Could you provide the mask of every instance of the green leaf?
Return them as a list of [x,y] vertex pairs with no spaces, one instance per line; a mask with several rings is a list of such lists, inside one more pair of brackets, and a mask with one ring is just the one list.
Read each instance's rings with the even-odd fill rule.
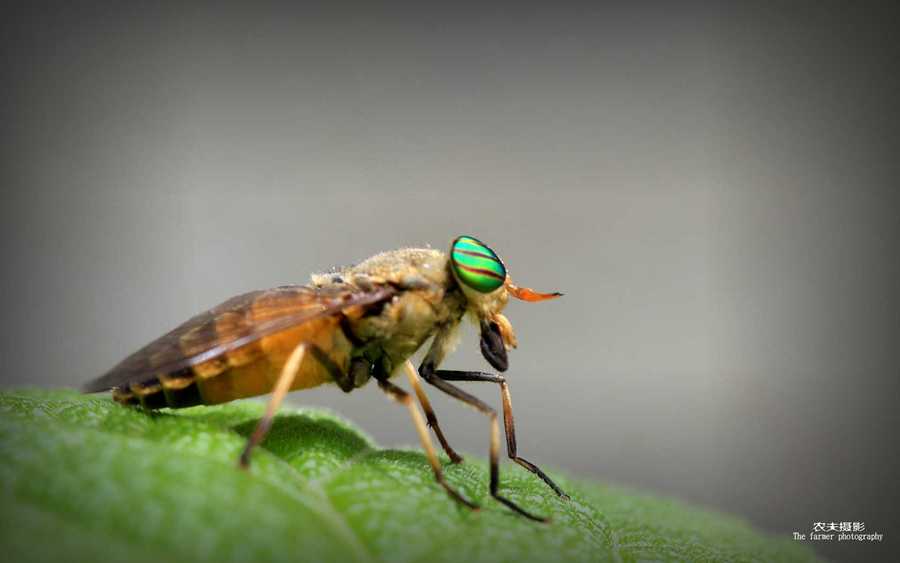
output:
[[552,524],[538,524],[515,515],[487,495],[487,464],[468,455],[464,464],[445,466],[449,482],[484,508],[474,513],[453,503],[434,481],[424,456],[417,450],[383,450],[358,429],[334,415],[314,410],[286,410],[278,416],[268,439],[255,453],[249,473],[236,468],[236,459],[264,406],[254,401],[152,414],[119,406],[106,398],[86,397],[71,391],[23,391],[0,394],[0,537],[7,561],[340,561],[465,562],[592,561],[815,561],[805,545],[761,535],[739,519],[619,488],[553,475],[573,499],[562,501],[534,476],[512,464],[502,465],[502,492],[531,511],[553,517]]

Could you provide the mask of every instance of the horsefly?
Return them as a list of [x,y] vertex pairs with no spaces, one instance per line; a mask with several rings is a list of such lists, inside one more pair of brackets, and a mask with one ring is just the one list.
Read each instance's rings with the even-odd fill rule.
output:
[[[427,429],[429,425],[453,464],[462,460],[445,438],[419,378],[478,410],[490,419],[490,494],[510,509],[532,520],[544,521],[500,494],[498,464],[500,437],[498,415],[492,407],[450,382],[488,382],[499,384],[509,458],[544,481],[560,497],[569,498],[538,466],[518,456],[509,388],[503,375],[474,371],[439,370],[438,366],[455,345],[455,335],[463,317],[468,315],[480,326],[480,349],[487,362],[501,373],[508,369],[507,351],[518,343],[509,320],[501,313],[510,296],[530,303],[559,297],[561,293],[539,293],[512,283],[503,262],[492,249],[471,236],[460,236],[452,242],[449,254],[437,250],[408,248],[380,253],[356,265],[312,276],[310,284],[285,286],[242,294],[198,315],[128,357],[104,375],[85,385],[84,392],[111,390],[115,401],[152,410],[224,403],[236,399],[272,393],[266,409],[241,453],[239,465],[248,468],[252,449],[262,441],[286,392],[331,383],[348,393],[374,379],[381,390],[408,408],[435,478],[452,499],[471,509],[479,508],[447,483]],[[390,380],[401,371],[405,373],[425,415],[424,420],[410,395]],[[408,358],[432,336],[432,342],[417,372]]]

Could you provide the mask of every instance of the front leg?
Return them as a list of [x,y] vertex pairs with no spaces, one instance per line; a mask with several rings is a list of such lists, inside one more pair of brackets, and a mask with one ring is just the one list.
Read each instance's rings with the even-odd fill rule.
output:
[[526,469],[539,477],[562,498],[568,500],[569,496],[563,492],[559,486],[536,465],[517,455],[516,437],[511,402],[511,398],[506,380],[502,375],[473,371],[441,370],[432,371],[433,376],[445,381],[469,381],[497,383],[500,387],[501,392],[504,423],[507,441],[508,457]]
[[543,522],[549,522],[547,518],[534,515],[503,496],[499,492],[499,427],[497,414],[494,409],[476,397],[455,386],[438,376],[436,371],[426,362],[420,369],[421,376],[430,384],[438,388],[453,397],[471,406],[488,417],[491,423],[490,434],[489,462],[490,466],[489,481],[489,489],[491,496],[512,510],[532,520]]

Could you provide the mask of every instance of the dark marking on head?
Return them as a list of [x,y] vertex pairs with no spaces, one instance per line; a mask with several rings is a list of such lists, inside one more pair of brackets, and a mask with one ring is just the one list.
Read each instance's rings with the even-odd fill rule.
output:
[[480,346],[482,354],[489,364],[500,372],[505,372],[508,368],[508,360],[507,351],[498,325],[493,322],[481,321],[481,333]]

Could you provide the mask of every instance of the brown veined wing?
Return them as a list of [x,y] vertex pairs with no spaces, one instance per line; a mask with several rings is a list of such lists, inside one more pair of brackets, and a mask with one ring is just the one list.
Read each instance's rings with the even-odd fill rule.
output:
[[104,375],[86,384],[82,389],[86,392],[94,392],[146,382],[164,374],[173,374],[190,367],[212,360],[266,337],[323,317],[336,314],[346,309],[370,305],[389,299],[397,292],[391,286],[380,286],[364,291],[349,285],[323,288],[295,285],[255,291],[234,297],[215,307],[194,317],[126,358]]

